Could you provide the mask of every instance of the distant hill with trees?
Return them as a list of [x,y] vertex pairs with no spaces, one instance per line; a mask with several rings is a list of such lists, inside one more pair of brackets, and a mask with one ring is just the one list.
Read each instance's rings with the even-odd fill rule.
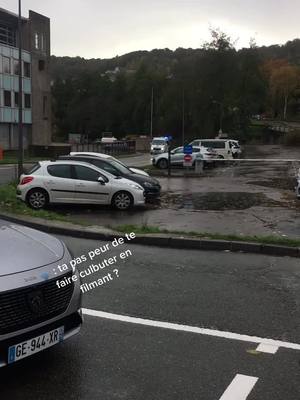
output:
[[298,119],[300,115],[300,40],[296,39],[283,45],[257,47],[252,40],[250,47],[237,50],[229,37],[219,30],[211,30],[211,42],[206,43],[200,49],[187,49],[179,48],[174,51],[167,49],[157,49],[150,51],[138,51],[110,59],[86,59],[78,57],[52,57],[51,64],[54,128],[55,136],[62,139],[66,138],[69,132],[87,134],[94,139],[100,137],[103,131],[109,131],[119,138],[132,134],[150,134],[151,93],[153,88],[154,98],[153,131],[155,135],[171,134],[179,138],[182,132],[184,114],[184,128],[186,137],[214,137],[220,129],[242,139],[251,136],[250,119],[252,115],[266,115],[273,118],[284,119]]

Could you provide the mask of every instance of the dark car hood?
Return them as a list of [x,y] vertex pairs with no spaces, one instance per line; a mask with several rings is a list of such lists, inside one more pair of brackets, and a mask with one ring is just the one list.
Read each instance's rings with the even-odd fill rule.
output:
[[63,258],[65,249],[61,241],[49,235],[23,226],[10,224],[10,223],[0,220],[0,255],[1,259],[0,266],[0,276],[17,273],[33,269],[57,262]]
[[131,180],[140,184],[143,184],[144,182],[148,182],[152,184],[152,185],[156,185],[160,186],[160,184],[157,179],[154,178],[149,176],[140,175],[140,174],[133,173],[131,174],[126,175],[126,178]]

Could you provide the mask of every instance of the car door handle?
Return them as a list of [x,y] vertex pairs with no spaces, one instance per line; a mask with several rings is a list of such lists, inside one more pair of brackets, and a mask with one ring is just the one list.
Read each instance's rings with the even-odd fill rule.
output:
[[86,185],[82,183],[78,183],[80,184],[77,184],[74,186],[79,187],[83,187]]

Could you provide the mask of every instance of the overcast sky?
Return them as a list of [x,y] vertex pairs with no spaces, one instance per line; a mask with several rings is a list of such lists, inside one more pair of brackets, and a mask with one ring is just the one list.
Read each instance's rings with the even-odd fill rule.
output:
[[[237,40],[237,47],[248,46],[250,38],[254,37],[258,45],[281,44],[289,40],[299,37],[299,26],[300,4],[299,0],[266,0],[262,1],[242,0],[99,0],[22,0],[22,13],[26,18],[30,9],[50,17],[51,21],[52,54],[57,55],[79,56],[87,58],[109,58],[137,50],[150,50],[154,48],[165,48],[176,49],[177,47],[194,48],[200,47],[202,43],[209,39],[209,26],[218,27]],[[1,0],[0,6],[16,13],[18,0]]]

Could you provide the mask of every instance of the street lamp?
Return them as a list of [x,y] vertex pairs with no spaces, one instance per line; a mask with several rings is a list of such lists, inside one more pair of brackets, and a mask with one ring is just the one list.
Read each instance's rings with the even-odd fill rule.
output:
[[153,115],[154,99],[154,89],[152,85],[151,94],[151,107],[150,124],[150,135],[152,141],[153,135]]
[[222,134],[223,116],[224,116],[224,106],[223,102],[218,101],[214,100],[211,102],[214,104],[218,104],[220,106],[219,123],[219,134]]
[[19,83],[18,106],[18,144],[18,174],[19,178],[23,171],[23,160],[24,156],[23,151],[24,151],[23,146],[23,116],[22,114],[23,102],[22,73],[22,25],[21,0],[19,0],[18,26],[18,36],[19,58]]
[[183,88],[182,93],[182,146],[184,146],[185,142],[185,91]]

